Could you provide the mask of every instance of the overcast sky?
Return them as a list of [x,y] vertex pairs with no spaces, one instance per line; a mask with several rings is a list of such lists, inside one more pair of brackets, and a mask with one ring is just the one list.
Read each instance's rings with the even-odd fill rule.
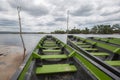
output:
[[70,12],[69,18],[70,16],[69,25],[69,29],[74,28],[74,27],[82,29],[86,27],[90,28],[94,25],[101,24],[113,24],[120,23],[120,0],[0,0],[0,31],[19,31],[18,20],[16,7],[19,5],[21,6],[21,13],[22,27],[23,31],[29,31],[37,32],[35,31],[48,32],[53,31],[58,29],[65,30],[66,30],[66,18],[67,10],[71,11]]

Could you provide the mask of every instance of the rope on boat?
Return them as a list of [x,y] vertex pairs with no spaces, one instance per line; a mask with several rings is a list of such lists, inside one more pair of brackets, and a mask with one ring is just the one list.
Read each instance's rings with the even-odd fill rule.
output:
[[21,10],[21,6],[19,5],[17,5],[18,18],[19,22],[20,34],[20,36],[22,43],[24,51],[23,56],[23,61],[25,59],[25,55],[26,49],[22,35],[22,31],[21,18],[20,14]]

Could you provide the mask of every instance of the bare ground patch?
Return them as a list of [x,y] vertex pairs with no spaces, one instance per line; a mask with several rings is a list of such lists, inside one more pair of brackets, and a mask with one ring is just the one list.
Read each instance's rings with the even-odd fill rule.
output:
[[18,68],[22,62],[23,56],[23,51],[21,47],[13,46],[6,46],[0,45],[0,55],[1,53],[0,58],[0,80],[10,80],[11,77],[15,72]]

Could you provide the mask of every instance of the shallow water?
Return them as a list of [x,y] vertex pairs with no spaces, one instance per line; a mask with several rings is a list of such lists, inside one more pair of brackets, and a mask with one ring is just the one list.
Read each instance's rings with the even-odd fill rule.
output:
[[[21,39],[20,38],[19,34],[0,34],[0,45],[16,46],[22,47]],[[47,35],[47,34],[23,34],[23,36],[25,44],[27,51],[27,53],[30,53],[34,48],[38,42],[43,36]],[[79,36],[84,38],[89,37],[113,37],[120,38],[120,35],[118,34],[110,34],[106,35],[102,34],[75,34],[73,35]],[[65,43],[66,43],[67,34],[52,34],[52,35],[56,37]],[[48,36],[49,35],[51,34],[48,34]]]

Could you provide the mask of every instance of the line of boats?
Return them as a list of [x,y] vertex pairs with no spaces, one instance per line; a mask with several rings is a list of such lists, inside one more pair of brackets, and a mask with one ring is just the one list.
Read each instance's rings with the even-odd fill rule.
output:
[[68,35],[67,40],[67,44],[64,43],[55,37],[54,37],[50,35],[46,35],[40,40],[34,49],[32,53],[28,54],[23,63],[12,77],[11,80],[120,80],[120,39],[118,38],[102,38],[94,37],[84,38],[76,36],[70,35]]

